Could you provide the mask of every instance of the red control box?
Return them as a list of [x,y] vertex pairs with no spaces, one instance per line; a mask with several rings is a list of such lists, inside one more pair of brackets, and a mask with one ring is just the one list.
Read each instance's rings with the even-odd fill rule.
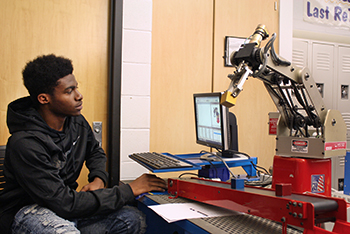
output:
[[322,195],[331,196],[331,159],[318,159],[302,158],[298,158],[275,156],[273,164],[273,171],[272,188],[274,188],[275,190],[276,184],[283,184],[288,183],[292,185],[292,192],[296,192],[300,193],[309,192]]

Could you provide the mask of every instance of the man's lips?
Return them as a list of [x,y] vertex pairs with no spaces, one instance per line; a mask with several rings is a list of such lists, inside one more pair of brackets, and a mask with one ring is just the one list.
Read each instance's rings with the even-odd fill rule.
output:
[[76,109],[81,110],[83,107],[83,103],[82,102],[80,103],[76,106]]

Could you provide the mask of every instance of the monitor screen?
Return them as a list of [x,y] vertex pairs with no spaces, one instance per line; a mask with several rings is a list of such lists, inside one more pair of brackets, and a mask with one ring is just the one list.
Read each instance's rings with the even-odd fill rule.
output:
[[196,142],[203,145],[220,149],[221,150],[227,150],[229,147],[229,137],[228,130],[229,132],[228,121],[228,109],[224,106],[220,105],[221,93],[202,93],[198,94],[194,94],[195,125],[196,131]]

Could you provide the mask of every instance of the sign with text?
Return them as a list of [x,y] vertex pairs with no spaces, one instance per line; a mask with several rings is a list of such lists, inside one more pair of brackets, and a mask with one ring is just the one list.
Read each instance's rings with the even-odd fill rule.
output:
[[269,117],[269,135],[277,135],[277,126],[279,117],[279,113],[277,112],[270,112],[268,113]]
[[322,24],[339,28],[345,28],[350,29],[350,0],[304,0],[304,6],[303,19],[308,22]]

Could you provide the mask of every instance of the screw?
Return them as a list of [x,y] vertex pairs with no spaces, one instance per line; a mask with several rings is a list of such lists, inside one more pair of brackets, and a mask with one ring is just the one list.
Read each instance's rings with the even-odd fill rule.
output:
[[305,77],[305,81],[306,79],[307,81],[310,76],[307,72],[304,77]]
[[336,120],[334,118],[332,121],[332,125],[333,127],[336,123]]

